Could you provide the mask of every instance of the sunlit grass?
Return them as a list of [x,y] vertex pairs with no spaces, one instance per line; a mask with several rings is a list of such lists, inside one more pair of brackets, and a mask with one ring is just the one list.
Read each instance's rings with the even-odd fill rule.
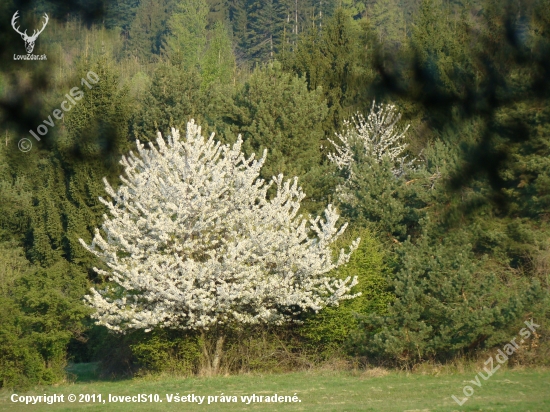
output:
[[[393,372],[388,373],[372,372],[304,372],[274,375],[242,375],[225,377],[184,379],[180,378],[153,377],[113,381],[99,381],[92,364],[72,365],[69,371],[77,376],[75,383],[48,387],[38,387],[33,390],[17,393],[21,395],[41,395],[64,394],[65,403],[30,405],[11,403],[10,398],[12,392],[0,391],[0,410],[21,411],[71,411],[75,410],[100,411],[179,411],[183,410],[236,411],[272,411],[504,411],[550,411],[550,369],[499,370],[479,388],[468,381],[474,379],[475,373],[428,375]],[[243,403],[240,396],[263,395],[297,396],[301,402],[289,403]],[[108,403],[108,395],[131,396],[141,394],[158,394],[162,403]],[[205,396],[203,403],[168,403],[166,394]],[[461,407],[452,399],[452,395],[463,398],[462,390],[465,385],[473,386],[476,392]],[[101,394],[106,403],[78,402],[78,394]],[[208,405],[208,396],[237,396],[237,403],[213,402]],[[69,403],[66,398],[70,394],[77,394],[77,402]]]

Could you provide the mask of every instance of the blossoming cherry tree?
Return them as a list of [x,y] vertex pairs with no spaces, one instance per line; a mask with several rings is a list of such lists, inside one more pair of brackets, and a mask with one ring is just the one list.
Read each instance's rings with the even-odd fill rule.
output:
[[[108,207],[110,215],[105,215],[101,232],[98,228],[90,246],[80,239],[84,247],[104,262],[108,270],[93,269],[108,281],[102,287],[94,288],[85,298],[94,310],[93,319],[114,331],[123,332],[130,329],[150,330],[156,327],[223,331],[224,327],[237,323],[250,324],[282,324],[293,320],[303,311],[318,311],[328,305],[337,305],[340,300],[354,298],[351,289],[357,282],[356,278],[339,279],[328,275],[332,270],[347,262],[360,240],[353,241],[347,253],[342,249],[337,258],[333,258],[331,244],[345,231],[346,225],[337,228],[338,212],[329,204],[323,218],[305,218],[297,214],[304,195],[295,178],[288,182],[280,174],[268,183],[258,177],[267,153],[260,159],[246,158],[241,150],[242,140],[240,136],[232,147],[202,136],[200,127],[190,121],[184,139],[174,128],[166,142],[159,133],[156,147],[151,143],[148,150],[137,140],[138,155],[131,152],[121,160],[126,174],[116,192],[104,178],[105,188],[111,199],[99,199]],[[219,333],[210,367],[214,374],[218,370],[225,334]],[[268,189],[274,185],[274,196],[268,197]]]

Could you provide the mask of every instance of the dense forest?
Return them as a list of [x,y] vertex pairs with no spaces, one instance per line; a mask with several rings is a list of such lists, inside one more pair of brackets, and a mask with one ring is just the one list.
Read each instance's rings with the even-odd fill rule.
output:
[[[0,387],[20,387],[64,381],[68,362],[99,362],[105,377],[164,372],[185,375],[202,374],[222,328],[226,339],[219,369],[232,373],[251,371],[288,371],[340,360],[348,366],[378,365],[409,369],[425,362],[442,363],[476,358],[510,340],[529,318],[543,326],[510,363],[549,365],[550,360],[549,325],[550,255],[550,9],[544,0],[212,0],[24,1],[8,0],[0,2],[0,231]],[[163,327],[136,328],[121,334],[95,323],[94,312],[84,295],[113,281],[93,268],[108,269],[104,262],[85,248],[106,219],[107,207],[98,198],[107,198],[103,177],[115,188],[123,183],[121,157],[136,149],[136,142],[157,144],[157,132],[170,136],[172,126],[184,132],[191,119],[223,144],[235,145],[240,134],[245,155],[268,153],[259,177],[268,181],[281,172],[287,179],[296,176],[305,194],[299,214],[318,216],[332,203],[349,227],[332,246],[334,253],[361,238],[348,263],[329,272],[333,279],[358,278],[352,292],[362,294],[319,311],[303,311],[286,324],[229,322],[222,327],[205,330]],[[18,9],[21,31],[41,28],[45,12],[50,18],[36,42],[34,53],[48,56],[44,61],[13,60],[26,51],[20,35],[8,24]],[[52,118],[69,95],[76,99],[60,120]]]

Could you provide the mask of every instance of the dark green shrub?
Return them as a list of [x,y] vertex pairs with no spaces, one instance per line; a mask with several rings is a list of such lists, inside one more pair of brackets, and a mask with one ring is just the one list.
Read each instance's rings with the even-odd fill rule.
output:
[[20,249],[5,249],[0,245],[0,279],[3,287],[0,291],[0,387],[26,387],[36,384],[51,384],[65,379],[66,349],[71,337],[82,329],[82,321],[88,311],[80,302],[86,286],[85,277],[72,265],[61,263],[46,269],[33,267],[25,260]]
[[198,340],[195,334],[163,329],[159,329],[142,335],[143,339],[136,343],[130,345],[133,354],[137,362],[144,370],[158,373],[163,372],[179,375],[190,375],[196,372],[199,362],[201,354]]

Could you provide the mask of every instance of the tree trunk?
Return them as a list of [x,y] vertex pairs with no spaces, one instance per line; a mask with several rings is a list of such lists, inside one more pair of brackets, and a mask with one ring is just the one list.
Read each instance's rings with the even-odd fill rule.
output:
[[216,376],[219,372],[219,368],[221,361],[223,353],[223,347],[225,339],[225,335],[224,334],[220,334],[217,339],[216,344],[214,355],[212,362],[212,374]]
[[201,333],[202,342],[203,362],[200,374],[204,376],[215,376],[219,374],[221,361],[223,356],[223,350],[225,339],[225,334],[221,331],[210,336],[208,336],[203,330]]

